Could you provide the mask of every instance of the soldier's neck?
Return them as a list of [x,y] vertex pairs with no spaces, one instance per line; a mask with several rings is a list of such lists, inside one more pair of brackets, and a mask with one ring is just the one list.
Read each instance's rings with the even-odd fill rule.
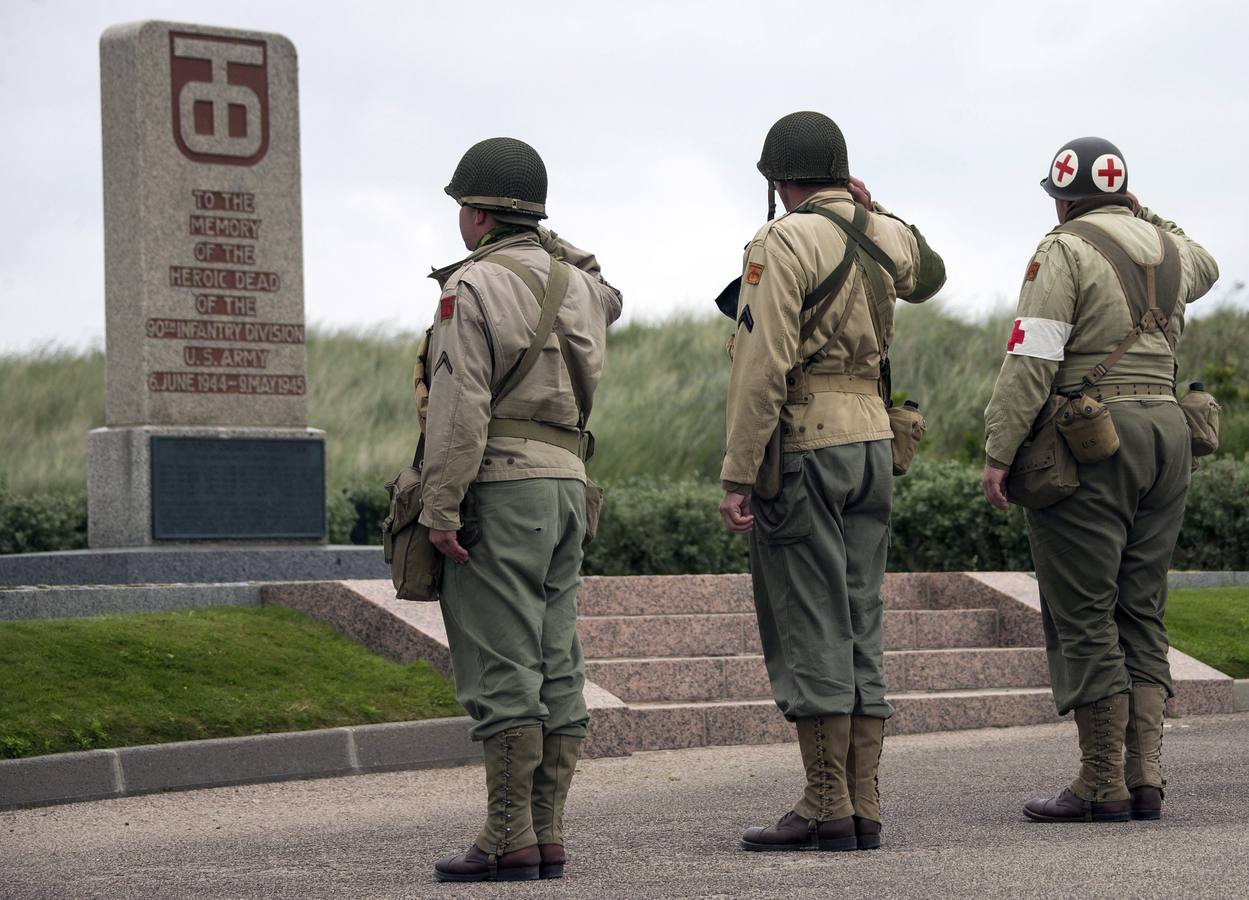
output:
[[482,236],[473,250],[479,250],[488,245],[499,241],[511,236],[528,232],[537,232],[533,227],[511,224],[499,224]]

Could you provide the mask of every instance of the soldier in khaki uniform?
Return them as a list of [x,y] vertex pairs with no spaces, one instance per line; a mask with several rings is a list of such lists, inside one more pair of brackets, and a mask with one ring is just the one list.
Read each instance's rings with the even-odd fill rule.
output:
[[[1204,295],[1218,277],[1214,258],[1173,223],[1140,206],[1128,189],[1127,167],[1117,147],[1098,137],[1070,141],[1055,155],[1042,186],[1055,200],[1060,226],[1040,243],[1028,266],[1005,359],[986,413],[986,464],[982,480],[987,501],[1005,510],[1008,470],[1052,395],[1076,392],[1105,404],[1119,439],[1118,452],[1101,461],[1079,465],[1076,492],[1047,507],[1025,511],[1040,593],[1052,686],[1059,713],[1074,710],[1083,762],[1077,779],[1055,798],[1028,801],[1024,814],[1037,821],[1111,821],[1160,817],[1162,800],[1161,748],[1165,699],[1173,693],[1163,619],[1169,564],[1182,521],[1191,468],[1189,428],[1175,397],[1174,345],[1182,332],[1186,304]],[[1141,319],[1134,310],[1149,305],[1138,285],[1153,285],[1157,307]],[[1124,342],[1143,321],[1139,335]]]
[[589,718],[583,698],[583,662],[576,631],[576,598],[586,522],[585,424],[604,363],[606,328],[621,314],[621,295],[601,278],[596,259],[537,225],[544,216],[548,177],[542,160],[528,144],[505,137],[474,144],[462,158],[445,192],[462,205],[458,224],[470,256],[433,273],[442,290],[425,356],[429,384],[421,522],[429,527],[432,542],[447,558],[440,595],[459,700],[475,720],[472,738],[484,742],[488,800],[486,823],[471,848],[437,862],[436,877],[450,881],[520,880],[563,875],[562,811]]
[[[880,821],[876,773],[885,721],[893,712],[884,695],[881,585],[886,561],[892,485],[891,429],[882,381],[897,297],[920,303],[944,283],[944,265],[916,230],[872,203],[862,184],[850,178],[844,139],[835,122],[816,112],[797,112],[778,120],[766,137],[758,169],[779,192],[788,213],[762,227],[746,248],[732,355],[721,514],[728,531],[750,532],[751,570],[762,645],[777,706],[797,728],[808,785],[793,810],[772,827],[748,829],[741,845],[748,850],[850,849],[879,847]],[[780,491],[767,499],[756,490],[765,451],[780,426]],[[856,253],[848,238],[874,254]]]

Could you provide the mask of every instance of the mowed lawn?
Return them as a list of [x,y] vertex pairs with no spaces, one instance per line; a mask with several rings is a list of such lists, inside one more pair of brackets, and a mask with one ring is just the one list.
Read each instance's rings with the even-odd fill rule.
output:
[[0,623],[0,758],[143,744],[461,715],[450,680],[420,662],[406,666],[390,662],[301,613],[281,608],[221,608],[181,612]]
[[1169,591],[1165,622],[1172,646],[1235,678],[1249,678],[1249,587],[1179,589]]

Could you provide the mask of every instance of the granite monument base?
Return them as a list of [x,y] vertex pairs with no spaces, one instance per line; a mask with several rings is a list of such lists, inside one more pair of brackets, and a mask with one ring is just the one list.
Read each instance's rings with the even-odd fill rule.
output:
[[91,548],[160,546],[204,542],[326,543],[324,432],[313,428],[135,426],[99,428],[89,432],[87,462],[88,502],[88,543]]

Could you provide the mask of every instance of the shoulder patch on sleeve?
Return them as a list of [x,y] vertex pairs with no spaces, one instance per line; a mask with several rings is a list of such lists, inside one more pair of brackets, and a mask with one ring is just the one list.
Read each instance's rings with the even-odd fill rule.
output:
[[738,319],[738,324],[739,328],[744,324],[748,332],[753,332],[753,328],[754,322],[752,314],[750,310],[749,303],[743,309],[741,314]]
[[1030,282],[1035,280],[1040,267],[1040,260],[1034,258],[1030,263],[1026,272],[1025,281]]
[[760,283],[765,267],[763,263],[752,262],[748,264],[745,280],[747,284],[756,285]]
[[1025,356],[1053,361],[1062,361],[1065,357],[1065,345],[1073,329],[1073,324],[1052,319],[1033,317],[1022,317],[1015,320],[1006,346],[1007,354]]
[[453,317],[455,309],[455,293],[441,297],[440,303],[440,321],[450,319]]

